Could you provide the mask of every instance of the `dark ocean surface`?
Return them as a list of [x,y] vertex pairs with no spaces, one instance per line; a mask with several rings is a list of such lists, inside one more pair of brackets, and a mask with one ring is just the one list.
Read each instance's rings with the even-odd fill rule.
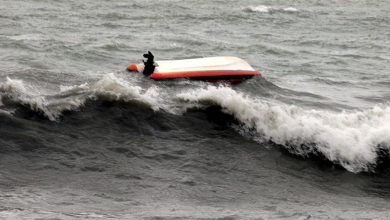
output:
[[[385,0],[371,1],[356,0],[258,1],[214,1],[142,0],[130,1],[0,0],[0,218],[9,219],[254,219],[390,219],[390,2]],[[262,72],[262,77],[254,78],[237,85],[215,84],[191,80],[154,81],[124,70],[130,63],[139,62],[145,50],[152,50],[156,60],[178,59],[217,56],[238,56]]]

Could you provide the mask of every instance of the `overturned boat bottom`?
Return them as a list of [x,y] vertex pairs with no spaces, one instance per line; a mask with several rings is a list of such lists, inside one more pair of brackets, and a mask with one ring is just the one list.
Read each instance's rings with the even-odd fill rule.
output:
[[[181,60],[159,61],[155,61],[155,70],[149,77],[154,80],[162,80],[183,79],[198,80],[217,83],[220,82],[225,82],[235,84],[251,78],[255,76],[259,76],[261,75],[259,71],[253,69],[248,63],[241,59],[236,57],[211,57],[207,58],[202,58]],[[131,64],[128,68],[129,71],[138,72],[142,72],[144,67],[143,64]]]

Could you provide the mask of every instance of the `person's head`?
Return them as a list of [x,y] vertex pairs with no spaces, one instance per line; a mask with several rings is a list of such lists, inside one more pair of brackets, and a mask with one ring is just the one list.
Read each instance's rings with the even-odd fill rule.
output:
[[143,54],[143,57],[148,58],[153,58],[154,57],[152,53],[149,51],[147,53]]

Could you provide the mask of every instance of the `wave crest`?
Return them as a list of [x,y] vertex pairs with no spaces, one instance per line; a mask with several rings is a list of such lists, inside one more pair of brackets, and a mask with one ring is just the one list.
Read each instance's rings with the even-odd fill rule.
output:
[[52,116],[45,106],[47,102],[44,97],[40,96],[33,86],[28,86],[24,84],[22,80],[17,80],[11,79],[7,77],[5,82],[0,84],[0,107],[4,107],[4,99],[6,98],[12,101],[20,104],[29,106],[29,108],[35,111],[41,111],[48,115],[49,119]]
[[57,120],[60,115],[65,111],[73,111],[79,108],[85,104],[87,100],[92,100],[101,99],[113,101],[120,101],[129,102],[133,101],[144,104],[155,110],[159,110],[159,92],[157,87],[151,87],[145,90],[138,86],[132,84],[115,76],[112,72],[103,76],[101,79],[94,83],[90,84],[86,83],[74,86],[61,86],[60,92],[54,95],[45,95],[35,91],[32,86],[25,85],[22,80],[15,80],[8,78],[5,83],[0,84],[0,107],[5,105],[2,100],[7,99],[12,103],[27,106],[33,111],[42,112],[50,120]]
[[377,106],[364,111],[334,112],[319,110],[309,110],[297,106],[280,103],[272,103],[264,100],[251,98],[228,87],[210,87],[191,91],[179,94],[179,97],[185,101],[197,104],[204,102],[210,102],[221,106],[226,112],[235,116],[246,128],[255,129],[255,131],[261,138],[260,140],[271,141],[277,144],[285,146],[289,151],[299,155],[305,156],[314,153],[320,153],[328,159],[341,165],[348,170],[354,172],[365,171],[369,171],[376,163],[379,151],[384,148],[390,150],[390,107],[386,106]]
[[226,86],[201,85],[201,88],[182,88],[178,91],[176,86],[174,91],[165,91],[154,85],[148,88],[141,88],[137,83],[122,79],[112,73],[104,75],[100,80],[93,83],[86,83],[74,86],[62,87],[56,95],[42,95],[32,85],[26,85],[20,80],[15,80],[8,78],[5,82],[0,84],[0,107],[1,111],[14,104],[27,106],[34,111],[41,112],[51,120],[56,120],[65,111],[73,111],[78,109],[89,100],[97,100],[119,101],[142,104],[155,111],[162,109],[167,112],[175,114],[181,114],[192,108],[207,107],[211,105],[219,105],[225,113],[232,115],[243,125],[241,132],[250,133],[255,141],[262,142],[271,142],[283,146],[291,152],[298,155],[307,156],[314,154],[319,154],[353,172],[370,171],[375,167],[379,157],[389,157],[382,152],[390,152],[390,106],[377,106],[370,109],[338,112],[328,110],[308,109],[275,101],[268,101],[259,97],[252,97]]

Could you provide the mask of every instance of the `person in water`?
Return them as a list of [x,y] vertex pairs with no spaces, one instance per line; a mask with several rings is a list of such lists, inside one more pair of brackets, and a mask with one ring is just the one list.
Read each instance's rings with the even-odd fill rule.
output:
[[149,76],[150,75],[154,72],[155,68],[154,61],[154,57],[153,55],[149,50],[148,53],[143,55],[144,59],[145,58],[143,62],[144,64],[144,68],[143,73],[145,76]]

